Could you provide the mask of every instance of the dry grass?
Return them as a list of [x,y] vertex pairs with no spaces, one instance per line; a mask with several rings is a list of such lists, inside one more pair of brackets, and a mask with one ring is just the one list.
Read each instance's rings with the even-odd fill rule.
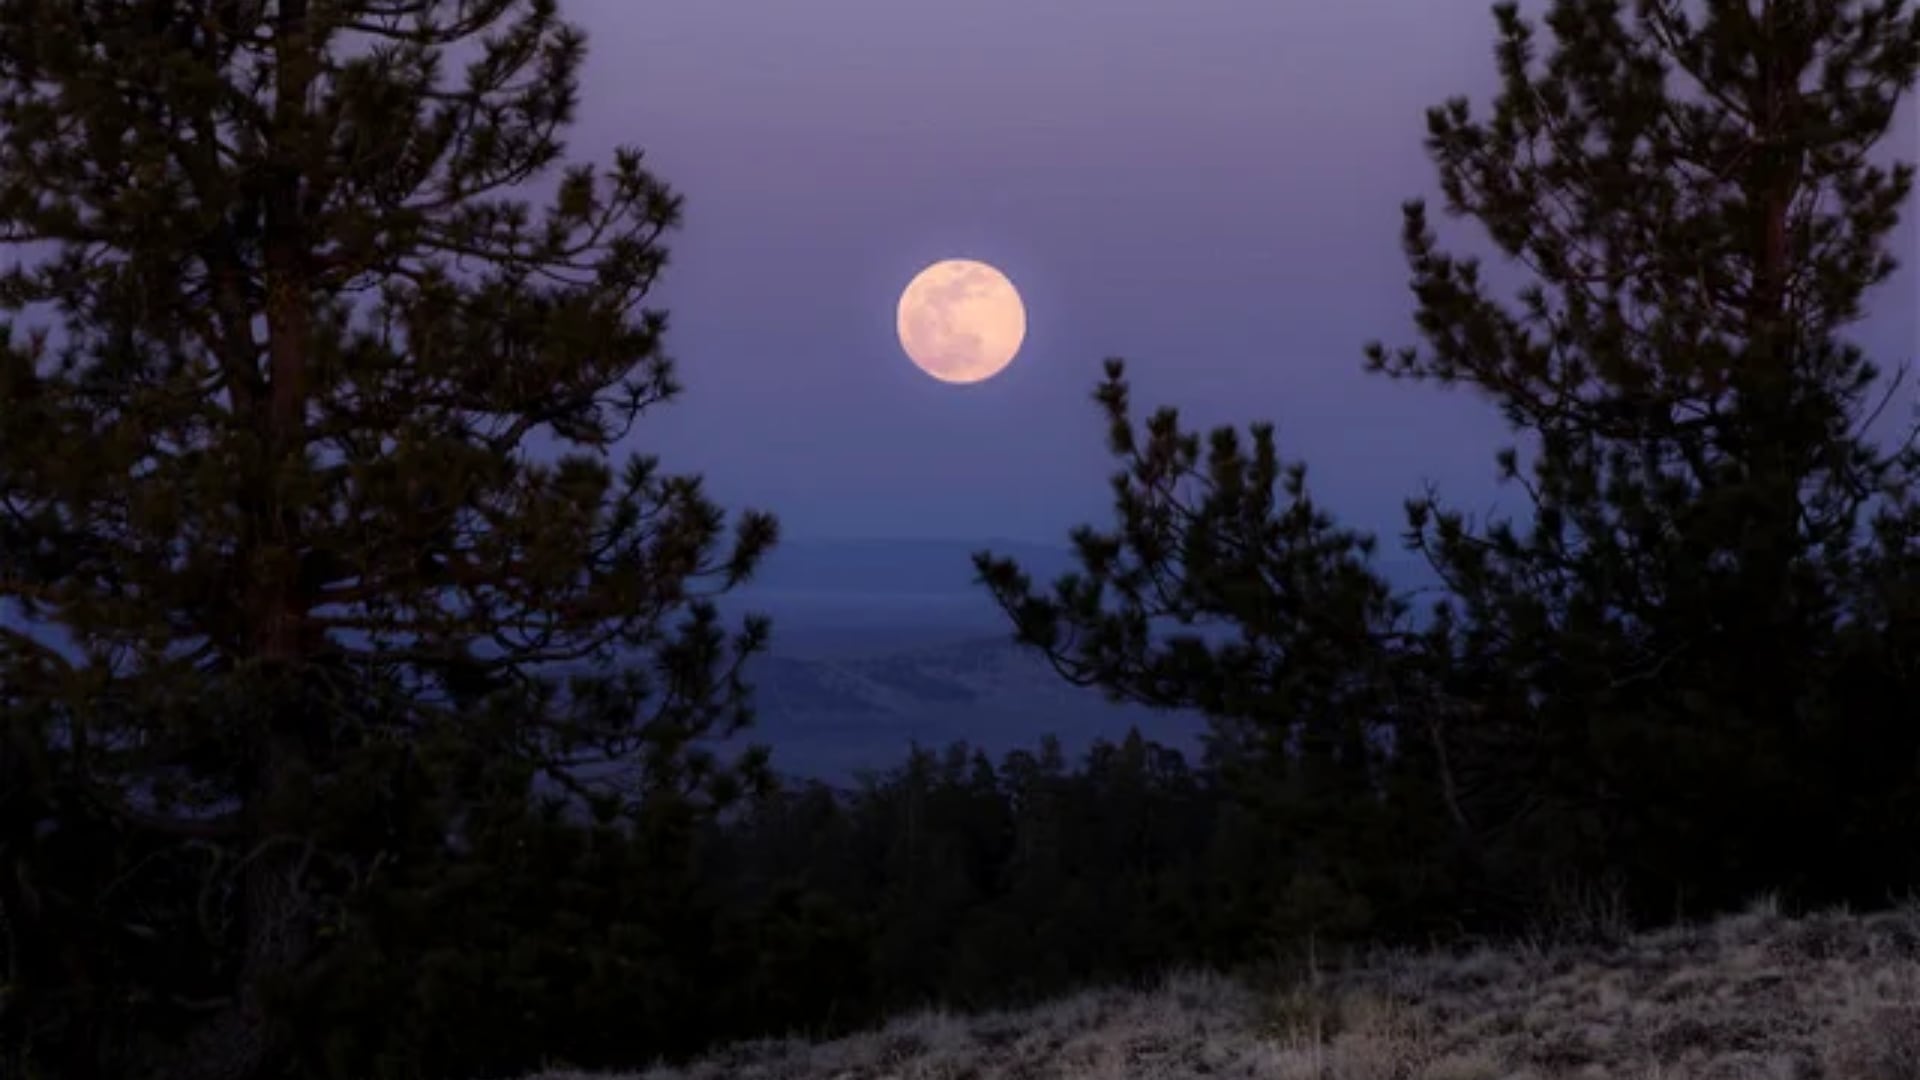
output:
[[[1221,976],[1173,975],[1154,993],[1089,992],[1030,1011],[962,1017],[934,1011],[903,1018],[878,1031],[831,1042],[772,1040],[737,1045],[683,1069],[657,1068],[619,1080],[1040,1080],[1165,1080],[1194,1077],[1288,1080],[1920,1080],[1920,904],[1866,916],[1830,913],[1789,920],[1764,900],[1737,917],[1630,938],[1615,947],[1525,944],[1426,954],[1384,954],[1282,991],[1260,992]],[[531,1080],[616,1080],[613,1076],[553,1071]]]

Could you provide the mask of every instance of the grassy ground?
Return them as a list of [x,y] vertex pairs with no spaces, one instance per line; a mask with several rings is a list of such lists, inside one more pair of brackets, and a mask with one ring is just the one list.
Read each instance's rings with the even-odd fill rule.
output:
[[[1386,953],[1283,989],[1259,990],[1214,974],[1176,974],[1154,992],[1095,991],[1022,1012],[960,1016],[931,1012],[901,1018],[880,1030],[837,1041],[769,1040],[734,1046],[689,1067],[620,1075],[619,1080],[1042,1080],[1170,1080],[1189,1077],[1341,1080],[1920,1080],[1920,903],[1869,915],[1830,913],[1785,919],[1766,901],[1711,925],[1678,927],[1604,946],[1518,944],[1430,954]],[[615,1080],[613,1076],[550,1071],[532,1080]]]

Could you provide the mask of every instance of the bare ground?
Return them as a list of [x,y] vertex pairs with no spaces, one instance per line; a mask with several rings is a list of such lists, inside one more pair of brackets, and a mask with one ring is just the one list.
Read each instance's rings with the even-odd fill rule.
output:
[[1765,899],[1740,916],[1630,938],[1612,947],[1522,943],[1440,953],[1385,953],[1280,990],[1259,990],[1216,974],[1176,973],[1153,992],[1091,991],[1031,1010],[963,1016],[933,1011],[902,1017],[881,1029],[837,1041],[766,1040],[732,1046],[690,1066],[617,1075],[548,1071],[528,1080],[1153,1080],[1196,1077],[1277,1080],[1920,1080],[1920,902],[1866,916],[1835,912],[1786,919]]

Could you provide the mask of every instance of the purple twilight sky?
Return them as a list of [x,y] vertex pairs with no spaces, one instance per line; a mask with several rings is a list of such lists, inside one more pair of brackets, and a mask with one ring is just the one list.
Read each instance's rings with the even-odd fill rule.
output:
[[[686,196],[686,219],[654,301],[671,312],[670,338],[688,393],[638,427],[631,448],[659,452],[671,469],[700,471],[726,505],[773,509],[793,537],[996,537],[1059,542],[1074,522],[1109,520],[1102,426],[1089,396],[1107,354],[1128,357],[1139,406],[1173,405],[1203,424],[1274,419],[1285,455],[1309,461],[1315,493],[1349,523],[1392,536],[1403,499],[1431,478],[1459,502],[1483,509],[1494,496],[1492,453],[1506,435],[1494,407],[1478,397],[1364,374],[1363,343],[1415,344],[1399,236],[1401,200],[1438,194],[1422,145],[1425,107],[1464,92],[1482,114],[1494,88],[1492,18],[1481,0],[1345,0],[1329,4],[1252,0],[974,0],[966,4],[864,0],[573,0],[563,8],[592,35],[581,113],[567,156],[604,163],[618,143],[642,146],[656,171]],[[945,385],[912,368],[893,337],[894,301],[922,265],[953,256],[983,259],[1003,269],[1026,297],[1030,328],[1022,353],[1000,377],[972,386]],[[1915,275],[1906,269],[1876,296],[1858,338],[1885,368],[1920,352]],[[1915,111],[1910,100],[1883,158],[1916,156]],[[1441,226],[1454,251],[1483,250],[1465,223]],[[1920,248],[1911,219],[1893,239],[1905,262]]]

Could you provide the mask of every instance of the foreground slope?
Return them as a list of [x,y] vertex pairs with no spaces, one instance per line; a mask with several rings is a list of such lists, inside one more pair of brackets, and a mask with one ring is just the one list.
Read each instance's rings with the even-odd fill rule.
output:
[[[837,1041],[769,1040],[731,1047],[683,1069],[655,1068],[620,1080],[972,1080],[1230,1077],[1317,1080],[1905,1080],[1920,1077],[1920,902],[1872,915],[1828,913],[1789,920],[1765,903],[1711,925],[1671,928],[1609,946],[1517,944],[1426,954],[1392,953],[1283,989],[1263,990],[1214,974],[1175,975],[1151,992],[1096,990],[1030,1010],[963,1017],[934,1011],[900,1019],[880,1030]],[[552,1071],[533,1080],[615,1080],[613,1075]]]

